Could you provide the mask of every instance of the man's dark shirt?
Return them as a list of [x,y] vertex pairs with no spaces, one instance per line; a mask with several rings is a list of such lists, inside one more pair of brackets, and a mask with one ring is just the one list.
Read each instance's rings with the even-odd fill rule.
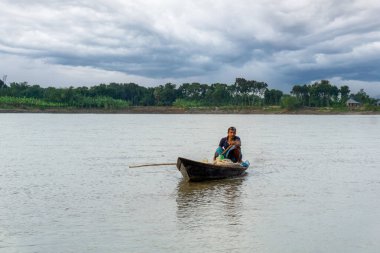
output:
[[[221,147],[224,149],[225,149],[229,146],[228,141],[228,137],[225,137],[221,139],[219,145]],[[241,142],[240,138],[237,136],[236,135],[233,139],[233,141],[236,141],[237,140]]]

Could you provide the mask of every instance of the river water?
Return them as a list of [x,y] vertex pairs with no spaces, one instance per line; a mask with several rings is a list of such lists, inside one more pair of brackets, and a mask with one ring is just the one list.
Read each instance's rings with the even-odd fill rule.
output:
[[[120,114],[0,114],[0,252],[192,252],[261,252],[265,253],[346,252],[380,252],[380,116],[262,115],[142,115]],[[220,139],[231,125],[236,126],[242,141],[243,157],[252,163],[246,175],[238,178],[200,183],[186,183],[175,166],[164,166],[133,168],[128,166],[147,163],[175,163],[178,156],[199,160],[210,159]]]

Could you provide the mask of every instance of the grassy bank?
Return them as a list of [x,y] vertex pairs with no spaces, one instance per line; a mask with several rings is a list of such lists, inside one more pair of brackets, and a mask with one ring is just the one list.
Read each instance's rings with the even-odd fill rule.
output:
[[113,99],[109,97],[98,97],[94,98],[90,97],[82,97],[67,103],[63,103],[47,101],[41,99],[20,97],[16,97],[2,96],[0,99],[0,110],[5,111],[9,110],[14,111],[45,111],[45,110],[58,112],[63,111],[88,110],[121,110],[129,107],[130,103],[127,101],[117,99]]
[[357,115],[376,114],[380,115],[380,108],[377,108],[369,110],[364,107],[351,110],[347,108],[334,108],[330,107],[316,108],[300,108],[291,110],[282,108],[277,106],[259,107],[239,107],[235,106],[215,107],[190,107],[160,106],[130,106],[122,108],[81,108],[57,105],[58,104],[48,105],[42,105],[34,106],[29,104],[29,106],[24,105],[20,106],[10,106],[9,104],[5,107],[1,105],[0,108],[0,113],[104,113],[137,114],[287,114],[330,115]]
[[188,104],[180,103],[173,106],[131,106],[129,101],[115,99],[108,97],[82,97],[71,102],[65,103],[61,103],[32,98],[24,98],[4,96],[0,98],[0,112],[7,113],[40,113],[44,112],[51,113],[119,113],[164,114],[380,114],[380,106],[362,106],[354,109],[350,109],[346,107],[298,107],[284,108],[280,106],[218,106],[202,106],[198,104]]

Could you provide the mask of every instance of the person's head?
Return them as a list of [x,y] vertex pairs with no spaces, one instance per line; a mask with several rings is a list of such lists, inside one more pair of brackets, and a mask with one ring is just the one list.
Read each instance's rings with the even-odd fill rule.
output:
[[228,128],[228,137],[235,137],[236,135],[236,128],[231,126],[231,127]]

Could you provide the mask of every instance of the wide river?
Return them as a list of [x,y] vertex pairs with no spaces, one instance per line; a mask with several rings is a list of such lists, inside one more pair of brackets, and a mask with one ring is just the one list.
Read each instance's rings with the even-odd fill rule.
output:
[[[93,253],[118,252],[168,252],[195,253],[199,252],[318,253],[327,252],[378,253],[380,249],[380,116],[262,115],[143,115],[121,114],[0,114],[0,253],[27,252],[89,252]],[[186,183],[174,165],[134,168],[128,166],[149,163],[175,163],[179,156],[199,160],[210,159],[221,137],[225,136],[228,126],[235,126],[242,141],[243,157],[251,162],[247,175],[239,178],[199,183]]]

